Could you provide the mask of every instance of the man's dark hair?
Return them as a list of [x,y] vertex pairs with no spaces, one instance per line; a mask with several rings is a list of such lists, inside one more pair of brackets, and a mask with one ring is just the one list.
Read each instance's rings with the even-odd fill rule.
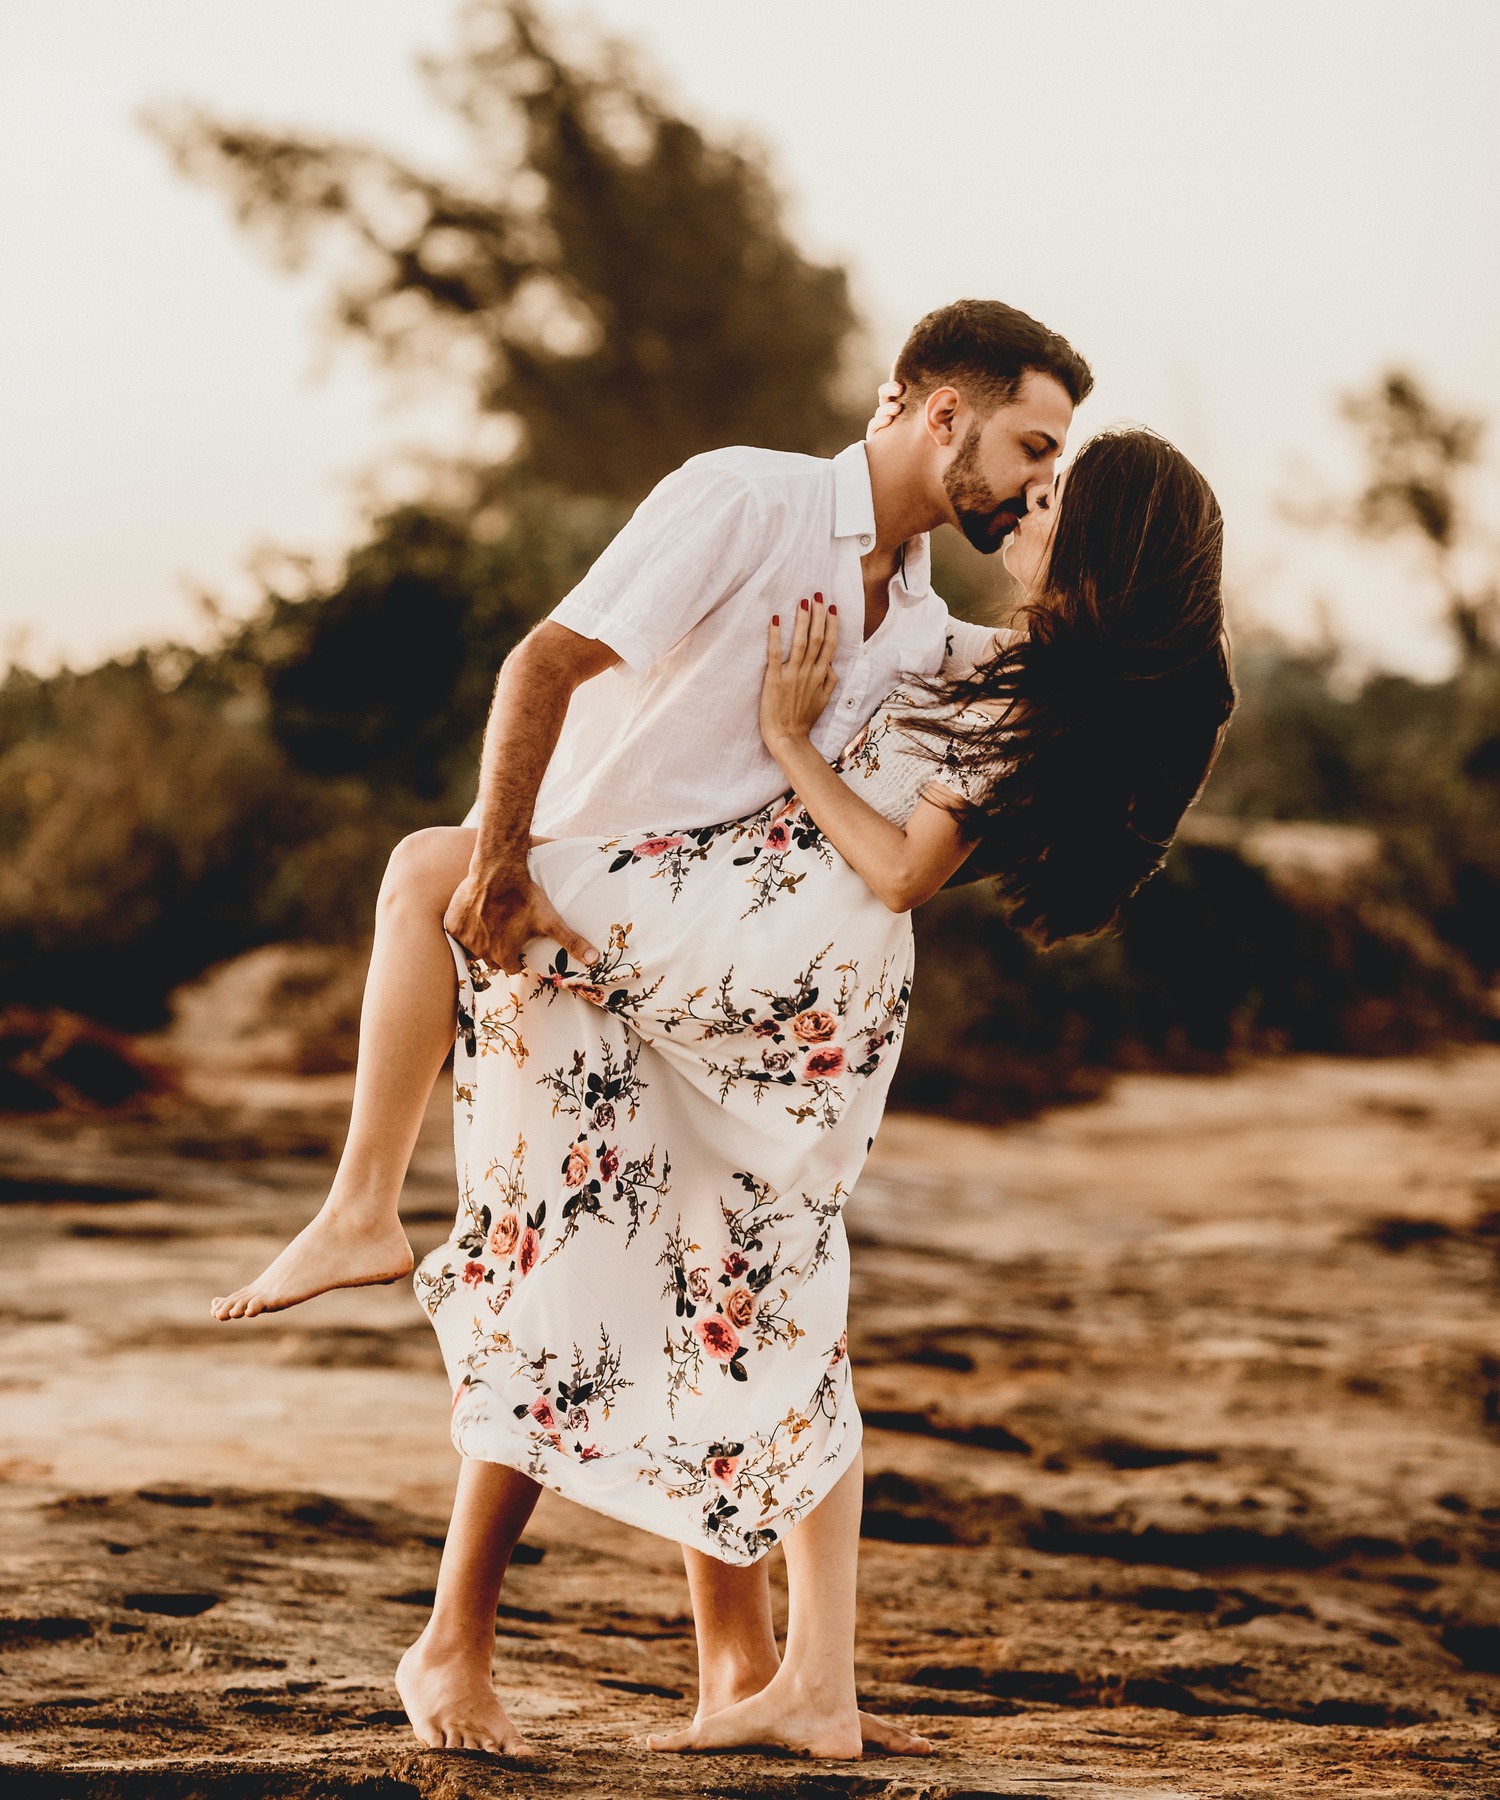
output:
[[1036,371],[1055,379],[1078,406],[1093,388],[1093,377],[1089,366],[1064,338],[1017,309],[993,300],[962,299],[927,314],[915,325],[896,360],[893,378],[904,383],[908,402],[948,383],[957,388],[982,416],[1013,400],[1027,371]]

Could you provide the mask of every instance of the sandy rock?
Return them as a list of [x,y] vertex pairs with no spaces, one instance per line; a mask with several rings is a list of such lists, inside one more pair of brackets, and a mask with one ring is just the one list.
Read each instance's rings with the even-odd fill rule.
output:
[[325,1074],[351,1070],[356,1060],[359,1012],[367,959],[366,950],[302,943],[268,945],[216,966],[172,994],[170,1028],[149,1043],[153,1051],[179,1066],[213,1074],[259,1072]]

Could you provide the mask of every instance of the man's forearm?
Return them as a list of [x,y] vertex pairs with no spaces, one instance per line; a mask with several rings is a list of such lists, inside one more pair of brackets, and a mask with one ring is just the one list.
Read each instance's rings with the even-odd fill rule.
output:
[[481,762],[474,867],[493,868],[524,865],[530,842],[530,826],[540,785],[556,746],[572,691],[549,684],[539,687],[520,680],[509,662],[501,670],[485,733]]
[[557,744],[574,688],[618,660],[608,647],[546,622],[514,649],[501,669],[486,729],[481,759],[476,842],[472,866],[476,870],[523,869],[530,844],[532,817],[539,788]]

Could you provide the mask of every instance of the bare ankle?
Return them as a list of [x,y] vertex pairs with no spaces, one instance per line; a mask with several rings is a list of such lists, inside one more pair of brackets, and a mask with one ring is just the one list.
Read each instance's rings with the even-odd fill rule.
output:
[[451,1625],[435,1618],[430,1621],[411,1648],[425,1663],[470,1664],[482,1666],[487,1675],[493,1664],[493,1635],[469,1626]]
[[719,1710],[761,1691],[777,1673],[780,1664],[777,1656],[758,1657],[726,1653],[701,1661],[700,1666],[699,1697],[700,1710]]
[[383,1189],[376,1190],[373,1185],[363,1190],[350,1193],[331,1192],[325,1201],[322,1210],[325,1216],[344,1227],[366,1233],[401,1230],[399,1211],[399,1187],[394,1197]]
[[791,1668],[784,1664],[780,1672],[788,1690],[799,1703],[816,1712],[831,1715],[845,1711],[858,1712],[856,1683],[852,1671],[840,1675],[824,1674],[816,1676]]

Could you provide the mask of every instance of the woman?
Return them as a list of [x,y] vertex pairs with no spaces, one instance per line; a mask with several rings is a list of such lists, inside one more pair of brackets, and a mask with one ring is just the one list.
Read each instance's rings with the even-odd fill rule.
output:
[[[837,622],[815,598],[770,630],[761,730],[792,791],[756,815],[699,831],[546,842],[533,849],[533,872],[560,912],[607,952],[587,969],[540,943],[517,978],[470,963],[458,947],[457,1133],[461,1204],[453,1235],[415,1273],[454,1383],[453,1436],[459,1449],[728,1563],[750,1564],[786,1540],[794,1626],[820,1569],[824,1602],[805,1621],[809,1656],[853,1637],[852,1560],[834,1581],[803,1527],[857,1513],[860,1428],[846,1357],[847,1252],[840,1211],[871,1145],[900,1046],[911,982],[910,912],[974,855],[1012,900],[1015,921],[1043,941],[1102,928],[1159,861],[1206,772],[1233,702],[1223,641],[1220,511],[1203,478],[1164,440],[1133,430],[1103,435],[1078,454],[1057,507],[1028,515],[1005,548],[1007,564],[1028,593],[1020,635],[998,634],[994,657],[923,692],[895,692],[832,769],[807,737],[828,698]],[[843,1719],[822,1736],[820,1754],[858,1754],[850,1665]],[[233,1296],[218,1317],[256,1310]]]

